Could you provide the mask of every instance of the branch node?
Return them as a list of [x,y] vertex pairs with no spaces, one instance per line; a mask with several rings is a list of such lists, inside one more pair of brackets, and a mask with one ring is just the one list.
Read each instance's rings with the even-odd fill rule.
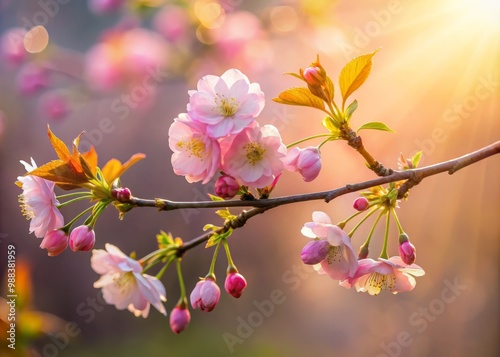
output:
[[158,210],[159,211],[163,211],[168,209],[167,205],[165,201],[159,198],[155,198],[155,206]]

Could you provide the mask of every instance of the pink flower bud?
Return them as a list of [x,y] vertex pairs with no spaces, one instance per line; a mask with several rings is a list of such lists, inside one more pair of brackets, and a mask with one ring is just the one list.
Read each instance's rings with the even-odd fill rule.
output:
[[92,249],[95,243],[95,234],[93,229],[86,225],[81,225],[71,231],[69,239],[69,246],[74,252],[79,251],[88,251]]
[[302,149],[295,147],[291,150],[289,150],[287,155],[284,161],[285,168],[290,171],[298,171],[302,175],[304,182],[309,182],[313,180],[318,176],[322,166],[320,155],[318,148],[313,146],[309,146],[304,149]]
[[408,265],[410,265],[414,263],[416,258],[416,250],[414,246],[409,241],[405,241],[399,245],[399,254],[402,260]]
[[111,190],[111,193],[112,197],[116,198],[119,202],[126,203],[130,200],[131,196],[131,192],[130,189],[126,188],[115,188]]
[[26,95],[30,95],[35,93],[42,89],[46,88],[49,84],[49,75],[47,69],[42,66],[38,64],[32,63],[25,64],[19,72],[16,79],[18,89],[20,93]]
[[179,334],[181,332],[188,326],[191,317],[190,312],[187,308],[179,305],[177,305],[172,311],[170,315],[170,326],[172,330],[175,334]]
[[231,176],[227,175],[223,175],[219,177],[215,184],[215,194],[220,197],[225,199],[229,199],[234,197],[237,193],[239,189],[239,185],[237,181]]
[[353,203],[353,208],[357,210],[358,211],[362,211],[366,210],[369,205],[369,204],[368,200],[364,197],[359,197],[355,199]]
[[243,290],[246,288],[247,284],[246,280],[241,274],[234,272],[230,273],[226,276],[225,284],[224,285],[226,292],[233,296],[233,297],[238,298],[242,295]]
[[49,256],[56,256],[63,252],[68,246],[68,237],[65,231],[57,229],[58,230],[53,230],[45,234],[45,235],[39,247],[47,250]]
[[314,240],[305,245],[301,253],[301,258],[304,263],[310,265],[314,265],[319,263],[326,258],[331,246],[327,240]]
[[323,67],[319,62],[319,56],[316,61],[310,64],[302,73],[303,77],[309,85],[314,86],[320,86],[325,84],[327,76],[326,71]]
[[193,310],[197,308],[205,312],[209,312],[213,310],[217,304],[219,300],[220,296],[220,290],[219,288],[213,279],[209,277],[201,280],[197,283],[190,296],[190,300]]

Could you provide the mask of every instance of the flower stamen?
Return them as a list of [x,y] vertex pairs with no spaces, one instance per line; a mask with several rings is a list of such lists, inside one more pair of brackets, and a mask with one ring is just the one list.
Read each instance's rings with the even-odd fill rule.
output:
[[248,160],[251,165],[255,165],[255,164],[263,159],[264,154],[266,150],[258,143],[254,142],[253,142],[243,146],[247,153],[246,156]]

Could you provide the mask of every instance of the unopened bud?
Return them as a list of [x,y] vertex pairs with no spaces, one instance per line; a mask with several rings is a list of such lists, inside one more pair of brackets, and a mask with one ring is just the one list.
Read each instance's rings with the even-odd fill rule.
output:
[[227,293],[228,293],[233,296],[233,297],[238,298],[242,295],[243,290],[246,288],[247,284],[246,279],[241,274],[234,272],[227,274],[224,286]]
[[305,245],[301,253],[301,258],[304,264],[313,265],[317,264],[324,260],[328,254],[331,246],[327,240],[314,240]]
[[55,230],[46,233],[39,247],[47,250],[49,256],[56,256],[63,252],[68,246],[68,238],[67,233],[59,229]]
[[215,184],[215,194],[220,197],[226,199],[230,199],[234,197],[238,192],[240,186],[234,177],[227,175],[223,175],[218,178]]
[[81,225],[73,230],[70,234],[69,241],[69,246],[74,252],[79,251],[90,251],[93,247],[95,243],[95,234],[93,229],[86,225]]
[[353,202],[353,208],[357,210],[358,211],[363,211],[367,209],[369,205],[369,204],[368,200],[364,197],[357,197]]
[[400,244],[398,250],[399,250],[399,254],[401,258],[405,264],[410,265],[414,263],[416,258],[416,249],[413,245],[409,240],[403,241],[401,244],[401,236],[400,238]]
[[190,321],[191,316],[189,311],[186,306],[177,305],[170,314],[170,327],[174,333],[178,334],[184,330],[188,325]]
[[111,190],[111,193],[112,197],[116,198],[119,202],[125,203],[129,201],[131,197],[131,193],[130,189],[126,188],[127,187],[123,188],[119,187],[121,188],[115,188]]

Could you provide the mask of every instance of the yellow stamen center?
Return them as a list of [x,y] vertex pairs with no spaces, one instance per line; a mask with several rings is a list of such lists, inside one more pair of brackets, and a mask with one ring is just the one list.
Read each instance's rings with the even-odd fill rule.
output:
[[31,207],[27,204],[26,204],[24,195],[22,194],[21,193],[18,197],[18,201],[20,204],[21,211],[24,217],[28,220],[32,219],[34,217],[34,213]]
[[133,273],[131,272],[126,272],[128,273],[123,273],[115,276],[113,279],[114,283],[115,283],[116,287],[120,289],[122,293],[125,293],[129,286],[131,280],[135,279]]
[[196,157],[200,159],[202,159],[202,154],[204,153],[205,149],[205,145],[202,140],[198,139],[192,139],[188,142],[180,141],[175,145],[180,149],[183,150],[189,153],[188,156],[190,157],[194,155]]
[[247,152],[246,156],[250,164],[253,165],[262,160],[265,152],[265,149],[261,147],[260,143],[255,143],[254,142],[247,144],[244,148]]
[[239,106],[239,105],[238,101],[234,98],[226,98],[217,94],[215,101],[217,107],[216,107],[219,113],[220,114],[227,117],[232,115],[235,114]]
[[388,290],[392,291],[395,286],[396,282],[396,278],[394,274],[381,274],[377,272],[373,272],[368,278],[365,285],[367,287],[367,291],[372,295],[376,295],[382,290]]

